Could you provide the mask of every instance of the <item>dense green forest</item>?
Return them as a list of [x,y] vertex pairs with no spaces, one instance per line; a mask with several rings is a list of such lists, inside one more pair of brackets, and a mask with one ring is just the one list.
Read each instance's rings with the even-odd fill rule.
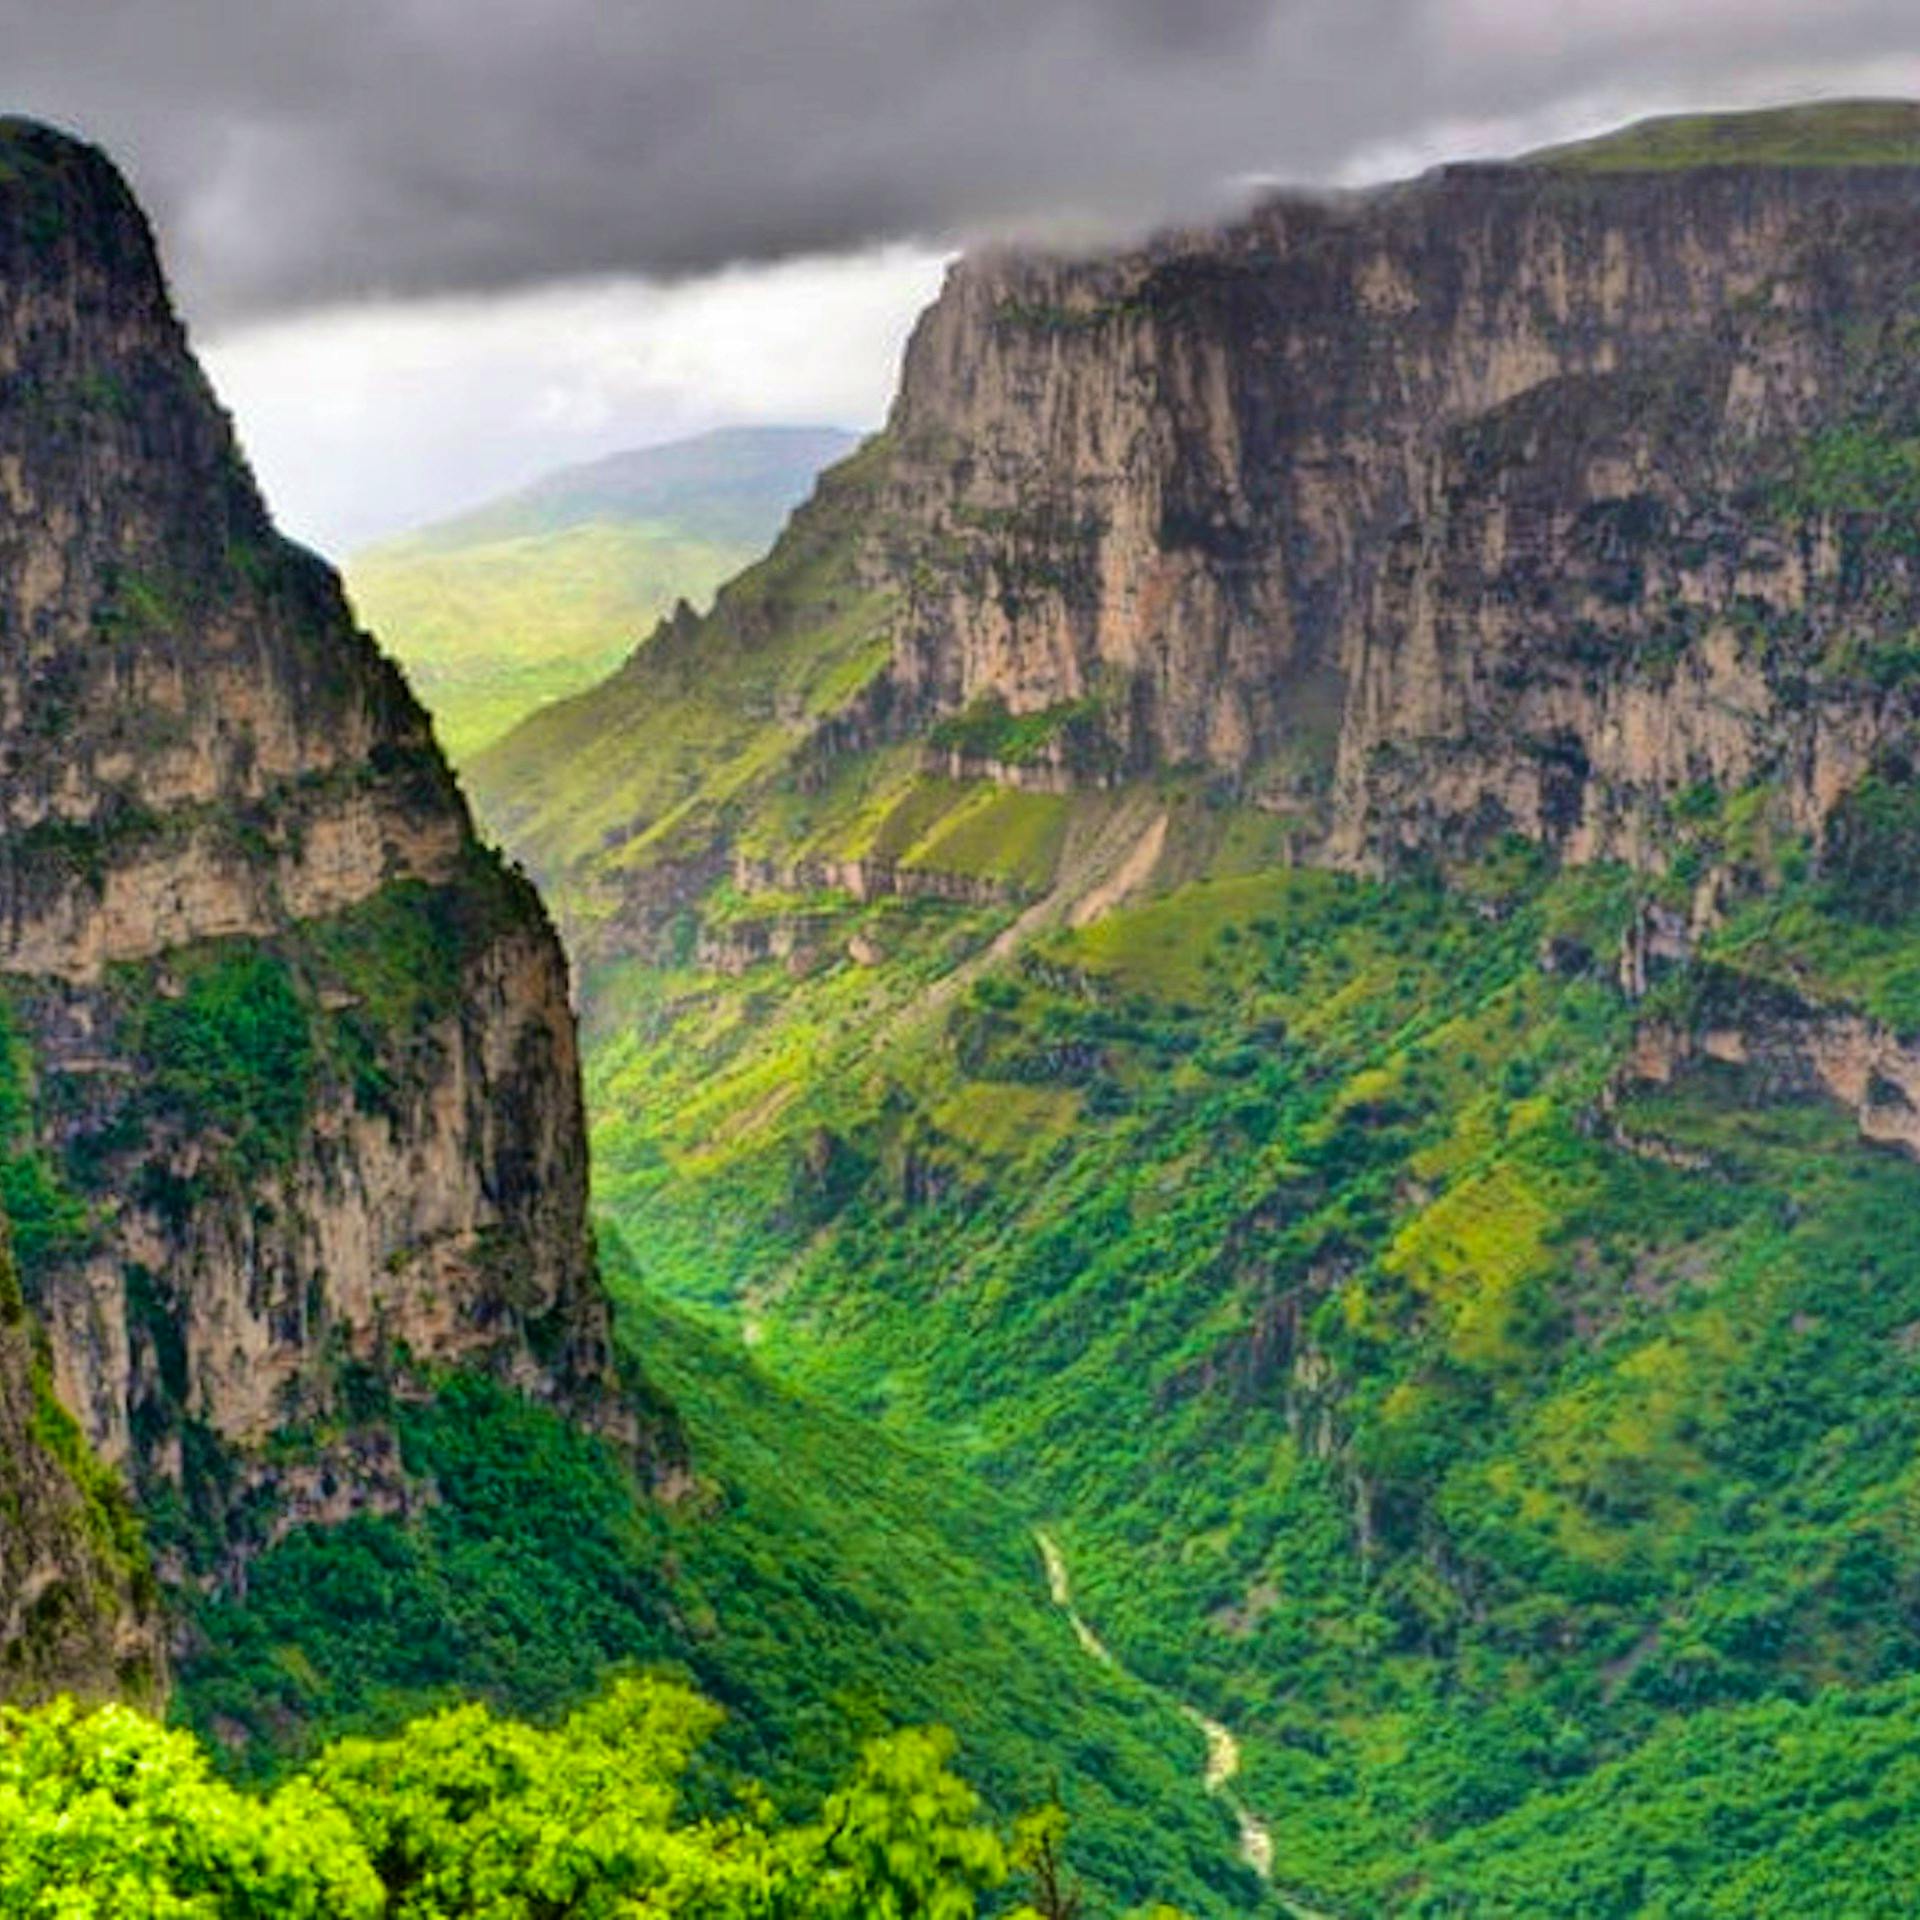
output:
[[[682,1675],[727,1713],[711,1744],[718,1763],[754,1778],[795,1818],[847,1770],[863,1742],[910,1723],[942,1723],[958,1735],[969,1774],[1001,1816],[1056,1800],[1072,1817],[1071,1861],[1098,1914],[1161,1898],[1198,1912],[1239,1910],[1254,1886],[1233,1863],[1229,1823],[1200,1791],[1201,1738],[1151,1692],[1087,1661],[1046,1599],[1039,1556],[1016,1508],[929,1456],[771,1381],[716,1338],[631,1288],[623,1326],[630,1366],[667,1395],[686,1424],[694,1473],[665,1499],[652,1498],[609,1444],[481,1379],[450,1380],[432,1402],[358,1409],[395,1426],[407,1471],[433,1495],[418,1512],[294,1530],[251,1562],[243,1589],[199,1604],[176,1711],[240,1777],[274,1781],[336,1733],[375,1733],[442,1702],[482,1698],[504,1710],[550,1717],[593,1690],[608,1671],[636,1665]],[[610,1274],[629,1271],[617,1242],[606,1249]]]

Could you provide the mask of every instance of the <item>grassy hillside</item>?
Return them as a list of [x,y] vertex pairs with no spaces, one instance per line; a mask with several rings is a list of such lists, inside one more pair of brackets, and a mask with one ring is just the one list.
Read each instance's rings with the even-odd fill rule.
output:
[[711,620],[663,624],[613,678],[531,716],[467,767],[469,789],[486,820],[534,870],[555,880],[573,863],[602,855],[616,885],[623,870],[697,858],[716,843],[723,819],[745,793],[783,778],[793,755],[880,672],[888,658],[888,598],[871,590],[855,565],[854,536],[869,505],[873,471],[886,452],[878,438],[830,471],[778,549],[727,585]]
[[1920,107],[1908,100],[1838,102],[1737,113],[1714,113],[1653,118],[1589,141],[1543,150],[1528,157],[1529,162],[1585,172],[1667,171],[1712,166],[1920,166]]
[[852,446],[852,436],[828,428],[734,429],[561,471],[512,496],[433,527],[366,549],[348,563],[346,580],[361,617],[406,668],[416,690],[435,713],[442,741],[461,763],[538,706],[591,685],[608,674],[679,600],[705,604],[717,586],[762,553],[820,470]]
[[[1341,1913],[1420,1899],[1431,1912],[1638,1912],[1657,1884],[1758,1886],[1751,1811],[1678,1839],[1679,1754],[1699,1792],[1748,1805],[1755,1734],[1847,1744],[1857,1723],[1913,1739],[1907,1695],[1855,1695],[1919,1660],[1920,1537],[1910,1525],[1920,1404],[1906,1330],[1920,1322],[1920,1169],[1858,1140],[1851,1115],[1710,1062],[1657,1089],[1621,1073],[1641,1022],[1701,1018],[1782,976],[1844,1004],[1898,990],[1920,929],[1855,911],[1778,841],[1784,879],[1729,922],[1709,959],[1632,1006],[1610,964],[1646,886],[1618,871],[1552,875],[1519,848],[1445,887],[1236,867],[1242,842],[1204,798],[1166,790],[1173,884],[1076,929],[1063,916],[1002,953],[1016,909],[822,895],[763,903],[810,928],[811,964],[619,966],[596,976],[589,1071],[601,1192],[636,1246],[638,1282],[730,1316],[771,1370],[1001,1488],[1066,1542],[1084,1612],[1130,1664],[1229,1723],[1245,1740],[1248,1795],[1275,1832],[1282,1881]],[[1832,1812],[1806,1816],[1810,1853],[1871,1900],[1900,1843],[1837,1791]],[[1587,1848],[1607,1892],[1545,1897],[1554,1847]],[[1695,830],[1721,837],[1755,810],[1738,800]],[[1608,1857],[1619,1830],[1645,1853]]]
[[416,692],[435,714],[442,742],[458,765],[535,709],[607,676],[678,600],[705,601],[716,585],[753,559],[756,548],[701,539],[674,525],[595,522],[551,532],[528,533],[447,549],[415,535],[366,550],[349,562],[346,579],[360,617],[402,663]]

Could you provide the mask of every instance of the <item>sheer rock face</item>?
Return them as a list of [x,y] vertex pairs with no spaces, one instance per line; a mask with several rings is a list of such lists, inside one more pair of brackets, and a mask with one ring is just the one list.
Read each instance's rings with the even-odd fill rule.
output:
[[[585,1152],[572,1019],[561,952],[531,890],[480,849],[421,710],[350,616],[330,569],[278,539],[170,308],[143,218],[99,155],[39,128],[0,130],[0,985],[35,1075],[41,1139],[83,1216],[26,1265],[26,1296],[49,1341],[53,1380],[93,1449],[145,1491],[181,1482],[208,1452],[235,1462],[281,1427],[350,1420],[349,1386],[387,1391],[452,1364],[474,1364],[615,1425],[607,1315],[585,1229]],[[247,1466],[230,1483],[257,1499],[262,1474]]]
[[1853,1113],[1862,1138],[1920,1160],[1920,1045],[1857,1013],[1808,1004],[1787,993],[1764,997],[1743,981],[1738,999],[1691,1026],[1656,1020],[1642,1027],[1619,1079],[1621,1085],[1667,1085],[1693,1065],[1706,1060],[1748,1071],[1777,1099],[1829,1098]]
[[1615,858],[1658,870],[1672,844],[1673,807],[1691,793],[1724,796],[1765,784],[1777,824],[1819,842],[1838,802],[1889,754],[1905,754],[1916,722],[1916,686],[1898,658],[1920,612],[1920,584],[1901,463],[1920,401],[1911,348],[1917,309],[1906,263],[1920,253],[1920,174],[1907,203],[1838,207],[1783,249],[1755,294],[1610,375],[1558,379],[1446,434],[1413,514],[1388,544],[1346,659],[1349,684],[1333,813],[1335,853],[1375,864],[1512,829],[1577,860]]
[[868,566],[906,588],[892,677],[917,711],[949,711],[991,694],[1019,713],[1091,699],[1133,767],[1202,762],[1320,818],[1326,858],[1365,865],[1507,827],[1552,841],[1572,856],[1650,857],[1658,808],[1692,783],[1781,775],[1798,818],[1814,824],[1886,736],[1886,717],[1831,677],[1808,692],[1806,661],[1754,642],[1761,624],[1860,628],[1848,527],[1829,510],[1763,502],[1755,479],[1790,480],[1808,441],[1870,399],[1862,358],[1910,301],[1898,262],[1914,257],[1920,172],[1902,169],[1734,169],[1589,177],[1519,166],[1453,169],[1396,191],[1322,203],[1277,201],[1226,232],[1174,236],[1132,256],[1088,262],[988,256],[959,266],[913,338],[890,430],[894,449]]
[[122,1494],[103,1471],[86,1459],[77,1432],[52,1397],[45,1356],[21,1294],[4,1218],[0,1216],[0,1516],[0,1698],[34,1701],[61,1690],[92,1698],[154,1695],[163,1668],[154,1588],[143,1568]]

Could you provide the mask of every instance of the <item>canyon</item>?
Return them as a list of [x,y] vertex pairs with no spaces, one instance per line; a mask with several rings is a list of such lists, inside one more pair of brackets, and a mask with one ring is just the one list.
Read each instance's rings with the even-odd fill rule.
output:
[[[1785,1910],[1824,1873],[1854,1887],[1866,1854],[1832,1801],[1857,1715],[1906,1741],[1910,1636],[1914,1160],[1920,1156],[1920,803],[1912,776],[1920,737],[1920,388],[1910,262],[1920,250],[1920,109],[1877,102],[1659,127],[1357,194],[1270,197],[1233,222],[1101,257],[993,250],[959,262],[913,336],[885,428],[822,480],[762,562],[657,628],[593,694],[542,710],[470,765],[477,812],[542,886],[577,963],[598,1201],[634,1253],[633,1285],[732,1324],[760,1366],[1027,1500],[1113,1659],[1234,1742],[1239,1807],[1272,1842],[1272,1901],[1348,1913],[1716,1911]],[[1782,1842],[1773,1792],[1818,1747],[1816,1842]],[[1676,1808],[1767,1804],[1733,1843]]]
[[1813,164],[1762,115],[1677,160],[1659,130],[1350,195],[1269,197],[1233,223],[1094,258],[991,251],[960,262],[914,334],[885,429],[835,468],[707,614],[681,604],[595,689],[542,707],[462,766],[489,851],[415,701],[315,560],[277,539],[170,309],[142,217],[98,154],[15,124],[0,153],[0,1195],[0,1496],[0,1671],[8,1692],[163,1695],[246,1767],[458,1686],[557,1710],[617,1665],[682,1663],[731,1710],[729,1759],[810,1765],[902,1715],[954,1721],[1002,1807],[1061,1770],[1102,1899],[1177,1898],[1198,1911],[1623,1913],[1729,1888],[1723,1911],[1782,1911],[1900,1881],[1902,1754],[1920,1726],[1914,1159],[1920,1156],[1920,544],[1920,109],[1833,108]]

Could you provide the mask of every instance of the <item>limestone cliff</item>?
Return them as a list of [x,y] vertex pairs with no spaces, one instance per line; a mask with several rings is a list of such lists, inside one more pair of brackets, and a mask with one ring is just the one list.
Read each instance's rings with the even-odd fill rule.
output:
[[[54,1197],[21,1246],[27,1302],[46,1336],[53,1385],[95,1453],[148,1497],[182,1497],[218,1521],[397,1499],[379,1450],[354,1439],[354,1411],[373,1391],[410,1390],[445,1366],[483,1366],[527,1391],[612,1420],[608,1327],[584,1221],[585,1161],[573,1027],[562,956],[531,889],[481,850],[424,717],[395,671],[353,624],[331,571],[277,537],[174,317],[141,213],[102,157],[46,130],[11,123],[0,135],[0,983]],[[269,1465],[260,1445],[288,1427],[306,1431],[320,1468],[301,1474]]]
[[[1796,825],[1815,834],[1837,797],[1903,729],[1910,696],[1885,670],[1910,597],[1904,558],[1876,536],[1906,472],[1913,306],[1901,269],[1920,234],[1920,165],[1770,163],[1597,170],[1554,157],[1452,169],[1389,190],[1322,199],[1279,196],[1224,230],[1172,234],[1117,258],[991,254],[961,262],[913,335],[888,429],[801,512],[767,564],[724,593],[712,620],[672,622],[594,699],[531,726],[474,771],[490,816],[546,877],[601,861],[644,920],[671,847],[680,874],[726,870],[725,826],[684,833],[696,778],[637,787],[623,772],[681,661],[721,662],[751,696],[808,653],[822,585],[883,637],[865,678],[834,707],[772,695],[741,772],[755,779],[781,753],[801,786],[824,786],[846,754],[885,740],[923,742],[932,769],[1038,790],[1083,788],[1195,764],[1298,822],[1302,856],[1372,867],[1518,830],[1580,859],[1606,853],[1660,867],[1662,809],[1700,783],[1779,778]],[[795,612],[763,584],[802,577],[814,599]],[[1920,113],[1886,108],[1907,151]]]
[[[1666,888],[1657,928],[1620,970],[1629,993],[1704,950],[1738,903],[1779,883],[1779,847],[1795,844],[1842,889],[1854,819],[1904,809],[1920,733],[1919,318],[1910,263],[1920,254],[1920,167],[1909,164],[1584,169],[1557,155],[1514,165],[1456,168],[1387,192],[1323,202],[1275,201],[1229,231],[1176,235],[1114,261],[987,258],[958,267],[908,352],[869,565],[901,588],[890,674],[896,713],[915,715],[1069,715],[1136,776],[1196,762],[1300,824],[1291,857],[1380,872],[1417,860],[1465,861],[1517,834],[1570,861],[1621,860]],[[1897,1020],[1793,990],[1769,997],[1752,984],[1649,1035],[1638,1070],[1659,1078],[1687,1053],[1751,1062],[1786,1094],[1826,1091],[1854,1110],[1866,1135],[1920,1152],[1919,1050]],[[1908,884],[1916,851],[1877,828],[1866,918]],[[1910,145],[1920,112],[1885,108]],[[1053,760],[1073,774],[1064,727]]]
[[1370,860],[1514,829],[1580,860],[1611,856],[1658,870],[1674,851],[1673,808],[1691,794],[1769,786],[1784,824],[1818,842],[1842,797],[1910,735],[1920,703],[1904,651],[1917,609],[1906,454],[1920,398],[1910,354],[1917,313],[1904,265],[1920,244],[1920,174],[1907,201],[1837,205],[1775,256],[1755,293],[1610,375],[1559,378],[1445,435],[1415,511],[1387,546],[1345,658],[1349,687],[1333,816],[1335,851]]
[[[1840,538],[1816,501],[1748,525],[1757,480],[1789,474],[1798,448],[1847,414],[1871,330],[1897,331],[1907,303],[1894,262],[1911,254],[1920,171],[1749,167],[1595,176],[1520,165],[1451,169],[1398,190],[1328,202],[1275,201],[1230,231],[1173,236],[1134,256],[1091,263],[995,257],[962,264],[914,337],[891,427],[887,563],[911,584],[893,659],[899,686],[937,712],[994,696],[1018,714],[1091,698],[1132,766],[1204,761],[1292,803],[1320,798],[1337,760],[1338,796],[1323,822],[1344,858],[1419,839],[1436,816],[1500,818],[1589,850],[1630,841],[1622,782],[1660,795],[1758,761],[1768,716],[1736,747],[1723,713],[1754,702],[1717,629],[1749,597],[1794,617],[1841,578]],[[1816,814],[1858,762],[1862,731],[1808,723],[1806,813]],[[1635,670],[1620,635],[1668,628],[1669,604],[1685,608],[1691,657],[1662,681]],[[1542,683],[1553,654],[1583,645],[1586,680],[1610,691],[1590,716]],[[1591,753],[1606,791],[1569,796],[1564,767]],[[1523,681],[1532,707],[1494,711],[1498,690]],[[1459,743],[1477,728],[1489,746],[1469,773]],[[1664,566],[1622,549],[1660,543]],[[1376,775],[1398,752],[1404,778]]]

